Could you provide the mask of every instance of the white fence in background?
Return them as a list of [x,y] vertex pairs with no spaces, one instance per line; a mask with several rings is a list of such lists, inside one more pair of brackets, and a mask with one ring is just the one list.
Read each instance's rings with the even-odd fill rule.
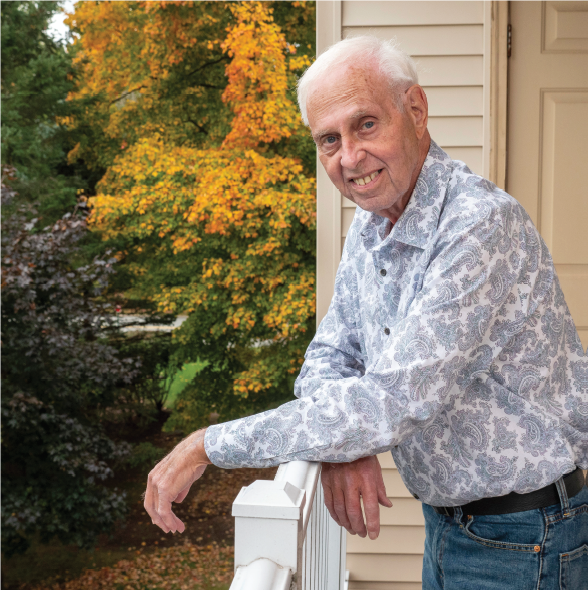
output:
[[345,590],[345,536],[342,529],[330,517],[324,505],[320,480],[320,463],[296,461],[281,465],[273,481],[259,480],[241,490],[233,504],[233,515],[235,519],[235,575],[230,590]]

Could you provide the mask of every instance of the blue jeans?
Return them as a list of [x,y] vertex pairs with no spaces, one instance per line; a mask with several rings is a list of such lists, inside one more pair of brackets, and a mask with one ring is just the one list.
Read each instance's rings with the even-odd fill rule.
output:
[[454,517],[439,515],[429,506],[423,503],[426,531],[425,550],[423,562],[423,590],[588,590],[588,487],[584,486],[577,495],[569,499],[562,485],[558,485],[560,503],[544,508],[510,514],[491,516],[467,516],[457,507]]

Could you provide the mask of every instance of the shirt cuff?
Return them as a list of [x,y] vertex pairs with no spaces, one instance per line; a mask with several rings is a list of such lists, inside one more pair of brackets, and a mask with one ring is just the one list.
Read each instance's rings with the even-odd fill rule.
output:
[[223,469],[244,468],[259,468],[272,467],[288,460],[281,457],[263,457],[262,452],[253,453],[253,444],[250,449],[247,444],[243,444],[243,438],[249,438],[247,428],[253,417],[247,417],[208,427],[205,434],[204,447],[209,460],[216,466]]

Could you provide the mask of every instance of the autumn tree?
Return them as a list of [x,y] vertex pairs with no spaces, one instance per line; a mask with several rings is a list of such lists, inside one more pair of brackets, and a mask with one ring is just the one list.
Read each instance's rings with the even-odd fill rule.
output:
[[[168,145],[220,146],[231,129],[232,109],[222,97],[228,82],[225,70],[231,58],[223,43],[228,29],[236,24],[232,2],[212,1],[92,2],[79,2],[67,22],[77,35],[72,49],[76,74],[80,81],[75,92],[70,93],[70,101],[84,105],[72,125],[77,132],[77,145],[70,155],[72,161],[79,158],[95,168],[106,170],[120,153],[141,138],[149,137],[157,132]],[[263,2],[263,9],[278,26],[274,30],[258,27],[259,35],[280,35],[291,42],[285,56],[292,75],[314,54],[315,19],[313,2]],[[314,151],[309,136],[294,134],[280,142],[266,143],[267,149],[301,158],[308,174],[314,169]],[[286,94],[291,101],[294,97],[295,77],[291,75]],[[264,43],[259,36],[255,42]]]
[[313,145],[299,118],[294,100],[296,77],[309,62],[313,52],[314,6],[309,3],[136,2],[132,3],[79,3],[69,22],[79,33],[75,58],[82,82],[70,99],[101,95],[99,106],[72,126],[96,130],[77,145],[70,156],[96,162],[107,169],[93,200],[92,228],[117,247],[119,259],[126,270],[124,288],[128,303],[148,300],[163,313],[188,314],[188,319],[175,335],[184,361],[200,359],[208,363],[179,401],[173,423],[186,428],[200,426],[213,409],[224,419],[262,408],[287,396],[289,384],[299,368],[314,326],[315,288],[315,190]]

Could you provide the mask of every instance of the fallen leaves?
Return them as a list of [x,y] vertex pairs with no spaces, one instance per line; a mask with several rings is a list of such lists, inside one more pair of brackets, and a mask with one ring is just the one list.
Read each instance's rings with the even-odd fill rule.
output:
[[86,570],[81,577],[60,584],[42,585],[35,586],[32,590],[177,590],[194,590],[198,588],[213,588],[227,586],[231,583],[233,576],[233,548],[213,544],[203,547],[199,547],[190,543],[180,546],[158,549],[148,554],[141,553],[133,560],[122,560],[112,567],[105,567],[98,570]]

